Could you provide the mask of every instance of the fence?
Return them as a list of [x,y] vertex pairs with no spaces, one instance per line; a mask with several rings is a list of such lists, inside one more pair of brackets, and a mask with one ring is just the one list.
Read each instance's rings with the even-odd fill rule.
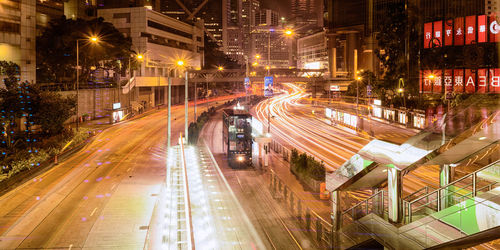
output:
[[328,222],[310,208],[304,205],[302,201],[271,169],[270,174],[270,181],[269,188],[274,198],[282,200],[285,207],[288,208],[295,217],[299,225],[302,226],[305,231],[310,233],[314,240],[322,247],[328,247],[332,246],[333,239],[332,236],[332,224]]

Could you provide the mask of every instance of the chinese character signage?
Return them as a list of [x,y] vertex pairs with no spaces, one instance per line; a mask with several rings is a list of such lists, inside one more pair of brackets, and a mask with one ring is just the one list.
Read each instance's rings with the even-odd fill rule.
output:
[[442,43],[442,30],[443,22],[441,21],[435,21],[433,25],[434,33],[434,37],[435,41],[433,41],[433,44],[438,47],[441,47]]
[[420,70],[420,92],[423,93],[464,93],[463,92],[471,94],[476,93],[500,93],[500,68],[490,69],[481,68],[483,69],[461,69],[429,70]]
[[500,42],[500,25],[496,19],[496,14],[489,15],[491,16],[484,15],[460,17],[443,21],[437,21],[424,23],[424,48],[428,48],[446,46],[458,46],[478,43],[495,42]]
[[454,27],[454,45],[464,45],[464,18],[462,17],[458,17],[460,18],[455,18]]
[[477,22],[478,38],[478,42],[481,43],[487,42],[487,26],[486,28],[487,23],[487,19],[486,15],[480,15],[482,16],[478,16]]
[[444,22],[444,32],[443,36],[444,40],[444,44],[445,46],[449,46],[453,45],[453,36],[454,32],[453,27],[453,20],[451,19]]
[[476,34],[476,16],[467,16],[465,20],[465,44],[472,44],[476,39],[475,40]]
[[432,47],[430,45],[432,38],[432,33],[433,27],[432,29],[433,23],[425,23],[424,26],[424,48],[428,48]]

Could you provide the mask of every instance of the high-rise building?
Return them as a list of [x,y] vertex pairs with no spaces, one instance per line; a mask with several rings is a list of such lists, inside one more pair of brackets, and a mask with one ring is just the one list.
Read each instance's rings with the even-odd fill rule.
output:
[[223,45],[223,33],[224,29],[223,20],[228,19],[227,15],[223,15],[223,8],[227,9],[227,0],[212,0],[208,1],[198,0],[184,0],[182,2],[187,11],[175,1],[167,0],[162,0],[160,4],[160,12],[175,19],[186,22],[191,23],[195,20],[203,20],[203,24],[209,38],[213,40],[221,46]]
[[252,50],[252,45],[251,32],[253,28],[256,24],[256,20],[255,16],[260,10],[260,2],[257,0],[242,0],[242,12],[241,17],[242,37],[243,41],[242,42],[243,50],[244,54],[250,57]]
[[255,25],[252,29],[251,34],[251,53],[249,54],[252,64],[256,63],[261,66],[268,66],[274,68],[287,68],[294,65],[292,58],[292,47],[293,43],[292,38],[286,36],[284,27],[280,27],[280,16],[278,12],[268,9],[261,9],[255,16]]
[[290,7],[291,5],[291,17],[295,25],[297,30],[308,31],[306,30],[314,29],[314,27],[323,27],[323,0],[291,0]]
[[264,9],[255,14],[255,22],[257,26],[271,26],[275,27],[278,26],[280,18],[279,13],[273,10],[268,9]]

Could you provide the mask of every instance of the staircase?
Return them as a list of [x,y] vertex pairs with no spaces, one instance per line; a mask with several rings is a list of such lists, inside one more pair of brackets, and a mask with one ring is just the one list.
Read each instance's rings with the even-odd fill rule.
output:
[[[400,224],[391,223],[387,221],[388,197],[386,191],[382,190],[347,210],[342,213],[342,222],[343,226],[340,231],[341,248],[350,248],[369,240],[375,239],[381,244],[388,248],[397,249],[424,249],[437,246],[445,247],[452,242],[463,240],[484,233],[493,234],[500,230],[500,185],[498,181],[500,169],[500,159],[441,188],[427,192],[411,194],[410,200],[403,201],[404,207],[404,221]],[[479,244],[488,241],[489,237],[480,237],[474,240],[473,244]]]

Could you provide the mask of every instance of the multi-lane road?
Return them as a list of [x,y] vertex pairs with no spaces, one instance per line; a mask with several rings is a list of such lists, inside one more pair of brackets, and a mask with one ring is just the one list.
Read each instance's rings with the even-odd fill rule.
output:
[[[0,197],[0,249],[36,249],[63,248],[78,249],[82,248],[97,249],[109,248],[122,249],[139,249],[143,248],[154,205],[161,186],[164,182],[166,169],[167,109],[162,109],[150,113],[140,118],[113,125],[104,130],[89,141],[85,147],[46,172],[35,177]],[[184,106],[175,106],[172,111],[172,141],[174,146],[180,132],[184,130]],[[190,107],[190,120],[194,116]],[[197,112],[201,113],[202,107]]]

